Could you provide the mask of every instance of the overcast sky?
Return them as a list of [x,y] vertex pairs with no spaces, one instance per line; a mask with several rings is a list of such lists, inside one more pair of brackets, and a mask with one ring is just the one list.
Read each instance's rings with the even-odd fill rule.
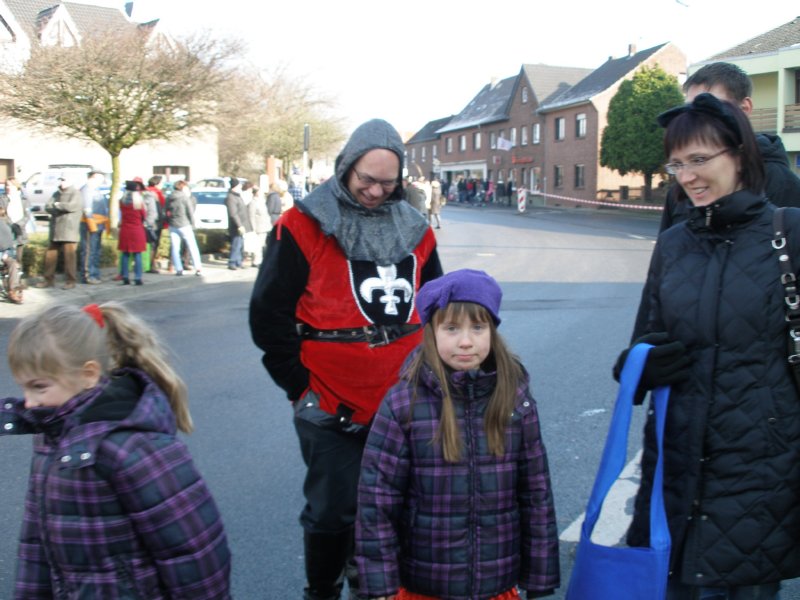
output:
[[[339,109],[352,127],[372,117],[385,118],[403,133],[413,133],[429,121],[459,112],[493,76],[500,79],[517,74],[522,64],[539,63],[596,69],[611,56],[622,57],[632,42],[639,51],[671,40],[695,63],[794,19],[800,12],[797,4],[788,0],[759,0],[734,11],[732,0],[609,0],[601,3],[582,0],[491,0],[480,3],[468,0],[337,0],[306,0],[302,2],[254,2],[250,0],[229,0],[212,5],[194,0],[134,0],[134,20],[143,21],[159,17],[167,28],[177,32],[210,27],[224,35],[241,35],[248,43],[253,63],[259,64],[288,63],[299,76],[305,76],[338,101]],[[121,7],[125,2],[98,0],[102,4]]]

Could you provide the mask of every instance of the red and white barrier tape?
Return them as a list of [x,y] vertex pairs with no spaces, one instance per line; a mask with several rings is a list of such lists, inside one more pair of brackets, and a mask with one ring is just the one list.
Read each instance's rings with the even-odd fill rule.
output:
[[623,204],[611,202],[595,201],[581,199],[557,195],[532,191],[528,190],[527,192],[529,201],[532,196],[542,196],[546,199],[550,198],[555,199],[578,203],[610,207],[615,208],[634,209],[656,211],[662,211],[663,207],[659,205],[641,205]]

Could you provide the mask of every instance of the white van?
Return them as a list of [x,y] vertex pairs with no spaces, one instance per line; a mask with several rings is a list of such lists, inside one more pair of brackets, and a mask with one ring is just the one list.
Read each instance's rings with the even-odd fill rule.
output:
[[[29,203],[34,218],[46,218],[50,217],[44,210],[44,206],[58,188],[59,183],[58,179],[64,174],[73,186],[79,189],[83,186],[87,179],[88,173],[95,169],[91,165],[58,164],[49,165],[47,169],[34,173],[24,181],[21,187],[21,194]],[[111,178],[110,174],[106,174],[106,181],[100,187],[109,193]]]

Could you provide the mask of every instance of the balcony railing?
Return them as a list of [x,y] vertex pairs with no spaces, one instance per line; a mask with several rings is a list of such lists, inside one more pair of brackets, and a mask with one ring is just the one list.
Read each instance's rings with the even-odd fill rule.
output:
[[800,131],[800,104],[791,104],[785,106],[784,125],[784,131]]
[[[753,109],[750,118],[751,124],[756,132],[777,133],[777,108],[763,108],[761,109]],[[800,104],[790,104],[785,106],[784,118],[783,131],[800,131]]]
[[753,109],[750,118],[751,124],[755,132],[773,133],[777,133],[777,108],[764,108],[760,109]]

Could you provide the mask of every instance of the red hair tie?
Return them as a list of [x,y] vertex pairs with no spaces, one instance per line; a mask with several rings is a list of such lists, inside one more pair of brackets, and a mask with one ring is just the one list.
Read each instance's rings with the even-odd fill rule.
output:
[[99,327],[104,328],[105,324],[102,312],[98,304],[94,303],[95,304],[90,304],[83,307],[82,310],[87,314],[97,323]]

